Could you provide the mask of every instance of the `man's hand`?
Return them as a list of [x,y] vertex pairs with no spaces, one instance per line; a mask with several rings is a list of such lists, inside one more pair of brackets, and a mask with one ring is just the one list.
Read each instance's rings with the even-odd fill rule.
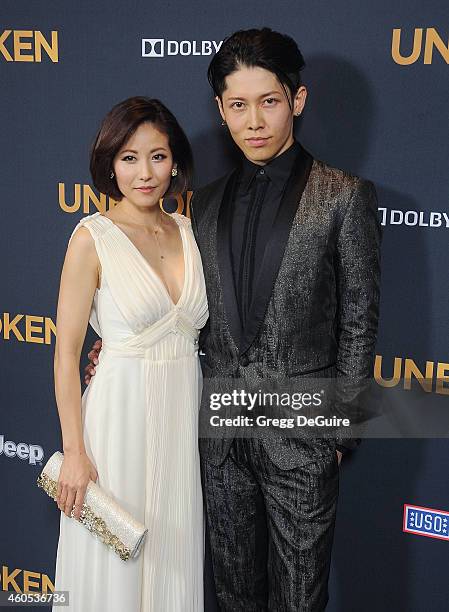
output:
[[338,450],[336,450],[338,463],[338,465],[339,467],[343,456],[342,452]]
[[90,363],[86,366],[84,370],[85,374],[85,384],[88,385],[91,379],[96,373],[95,366],[98,365],[98,359],[102,346],[102,340],[97,340],[94,344],[91,351],[87,354],[90,361]]

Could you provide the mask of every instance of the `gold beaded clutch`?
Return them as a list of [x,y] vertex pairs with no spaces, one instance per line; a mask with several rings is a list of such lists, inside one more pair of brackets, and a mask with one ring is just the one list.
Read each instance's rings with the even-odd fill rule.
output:
[[[145,526],[133,518],[128,512],[123,509],[94,482],[90,481],[88,485],[79,521],[84,526],[114,551],[124,562],[137,556],[148,531]],[[45,490],[52,499],[56,500],[58,479],[63,459],[63,454],[57,450],[49,459],[37,480],[37,485]]]

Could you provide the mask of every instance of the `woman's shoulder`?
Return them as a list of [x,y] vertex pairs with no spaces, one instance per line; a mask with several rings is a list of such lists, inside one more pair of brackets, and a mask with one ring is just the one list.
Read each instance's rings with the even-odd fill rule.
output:
[[85,237],[84,240],[92,240],[94,241],[111,226],[111,221],[98,211],[97,213],[83,217],[76,225],[72,232],[69,242],[71,242],[76,236]]
[[68,251],[86,255],[92,254],[96,251],[95,246],[95,240],[94,236],[86,224],[78,224],[73,231],[70,237],[68,245]]

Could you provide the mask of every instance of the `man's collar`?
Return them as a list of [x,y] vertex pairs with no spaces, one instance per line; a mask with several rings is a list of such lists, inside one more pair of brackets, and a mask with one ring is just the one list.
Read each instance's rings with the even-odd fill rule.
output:
[[279,184],[281,186],[285,183],[290,175],[295,159],[301,148],[299,142],[295,141],[290,147],[280,155],[276,157],[263,166],[256,164],[245,158],[241,163],[240,180],[241,188],[243,192],[247,192],[257,172],[264,167],[266,174],[272,182]]

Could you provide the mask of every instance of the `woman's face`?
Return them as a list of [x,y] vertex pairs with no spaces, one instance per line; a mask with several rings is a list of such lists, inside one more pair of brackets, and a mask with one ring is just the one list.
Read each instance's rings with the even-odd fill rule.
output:
[[126,200],[133,205],[140,208],[159,206],[159,201],[167,191],[171,180],[171,171],[174,166],[172,154],[168,142],[168,136],[157,129],[153,124],[147,122],[141,124],[115,157],[113,163],[113,167],[118,187]]

